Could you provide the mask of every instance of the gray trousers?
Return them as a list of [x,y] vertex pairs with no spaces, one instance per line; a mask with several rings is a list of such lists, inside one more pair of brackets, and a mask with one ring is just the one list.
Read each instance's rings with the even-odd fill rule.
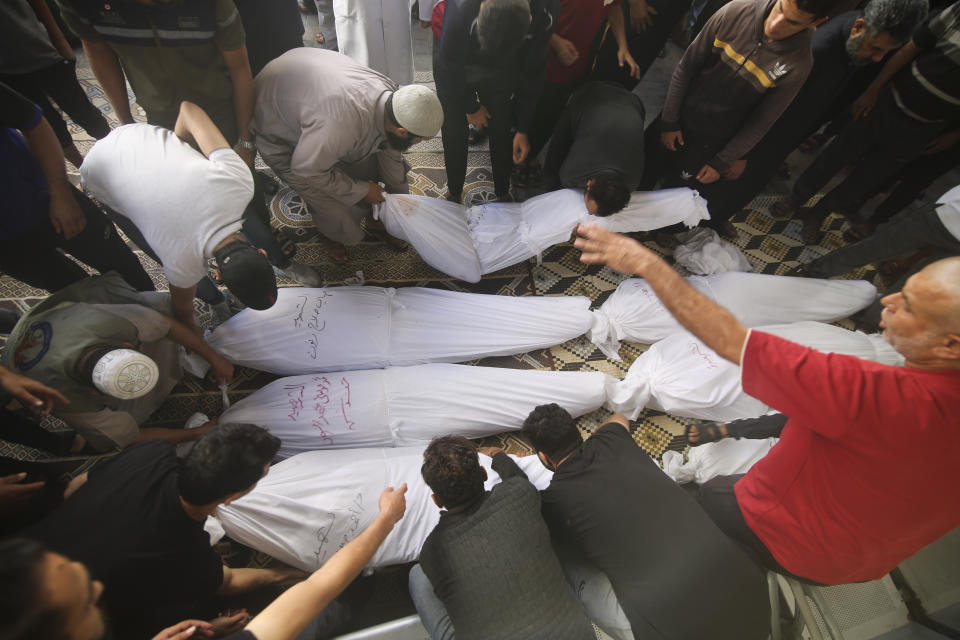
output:
[[[571,554],[563,554],[560,558],[563,571],[568,584],[581,604],[588,618],[615,640],[632,640],[634,637],[630,623],[622,609],[606,574],[590,563]],[[411,597],[423,624],[432,640],[455,640],[455,631],[446,608],[434,592],[432,584],[418,563],[411,569],[408,582]]]
[[[891,292],[899,291],[908,277],[933,261],[946,257],[960,254],[960,241],[951,234],[941,222],[936,212],[936,205],[926,205],[908,209],[877,228],[875,232],[861,241],[832,252],[808,264],[807,269],[812,276],[825,278],[845,273],[860,266],[893,258],[897,256],[914,252],[923,247],[931,245],[937,249],[934,254],[916,264],[890,288]],[[866,321],[879,320],[881,305],[877,302],[862,313],[862,318]]]

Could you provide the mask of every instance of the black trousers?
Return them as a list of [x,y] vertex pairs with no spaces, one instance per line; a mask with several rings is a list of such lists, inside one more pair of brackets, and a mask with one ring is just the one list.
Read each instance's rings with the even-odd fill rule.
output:
[[[874,232],[859,242],[838,249],[808,264],[807,268],[811,275],[825,278],[845,273],[855,268],[911,253],[929,245],[937,249],[934,253],[916,264],[891,285],[888,290],[894,292],[901,290],[907,279],[928,264],[938,259],[960,254],[960,242],[944,227],[937,214],[935,205],[924,205],[903,212],[877,228]],[[859,314],[863,324],[875,325],[879,322],[882,306],[879,299]]]
[[817,585],[821,584],[790,572],[779,563],[765,545],[746,523],[737,501],[734,489],[735,484],[744,477],[744,473],[730,476],[717,476],[701,486],[697,499],[702,507],[721,531],[738,544],[762,567],[780,574],[794,578],[806,583]]
[[886,183],[911,161],[919,156],[927,145],[945,126],[939,123],[923,123],[908,117],[897,107],[891,92],[887,89],[868,116],[850,122],[833,142],[827,146],[795,183],[793,197],[796,204],[801,204],[817,193],[847,165],[854,164],[854,169],[844,180],[821,199],[810,213],[811,218],[824,218],[833,211],[852,216],[862,205],[864,200],[880,186]]
[[[509,192],[511,171],[513,166],[512,134],[513,82],[511,78],[501,83],[488,82],[473,88],[479,101],[490,113],[487,128],[494,185],[496,196],[503,197]],[[447,92],[446,87],[437,79],[437,94],[443,108],[444,120],[441,130],[449,194],[452,198],[461,199],[466,175],[468,146],[468,124],[465,113],[461,112],[462,96],[454,96]]]
[[645,169],[639,190],[652,190],[658,181],[662,181],[662,188],[688,187],[699,190],[710,185],[703,185],[695,179],[700,170],[723,146],[723,140],[714,136],[706,135],[682,127],[685,144],[672,152],[662,145],[661,138],[661,113],[657,118],[646,128],[644,141]]
[[529,132],[530,148],[529,158],[534,159],[540,152],[554,133],[560,118],[572,93],[581,85],[582,79],[565,84],[546,82],[537,103],[534,121]]
[[[628,48],[640,70],[641,79],[663,49],[671,33],[691,5],[691,0],[649,0],[648,5],[658,12],[652,19],[652,24],[643,31],[637,32],[632,29],[628,2],[622,3],[620,9],[615,7],[611,10],[623,10]],[[629,76],[629,69],[620,67],[617,58],[618,46],[610,28],[605,26],[600,39],[595,67],[589,79],[616,82],[631,91],[640,81]]]
[[870,219],[870,223],[879,224],[886,222],[909,206],[936,180],[951,169],[960,165],[960,143],[947,150],[936,154],[919,156],[899,172],[896,177],[898,184],[877,207]]
[[51,99],[76,123],[94,138],[101,139],[110,133],[110,126],[100,111],[91,104],[77,79],[75,71],[75,62],[64,60],[53,65],[29,73],[12,75],[0,74],[0,80],[41,107],[44,115],[53,129],[62,147],[73,144],[73,139],[61,115],[51,103]]
[[155,286],[137,257],[120,237],[113,225],[98,207],[76,188],[71,187],[74,196],[86,218],[86,228],[69,241],[56,232],[47,215],[37,227],[22,236],[0,242],[0,270],[31,286],[53,292],[88,276],[82,268],[61,253],[59,248],[100,272],[116,271],[133,287],[141,291],[154,291]]

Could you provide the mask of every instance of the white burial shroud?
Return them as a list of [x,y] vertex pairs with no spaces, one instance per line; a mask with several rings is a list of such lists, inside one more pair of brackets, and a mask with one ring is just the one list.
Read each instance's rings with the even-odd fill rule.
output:
[[[685,279],[691,286],[726,309],[745,326],[752,327],[791,322],[809,321],[832,322],[845,318],[871,304],[876,297],[876,287],[864,280],[827,280],[737,272],[729,272],[705,276],[692,276]],[[609,358],[619,361],[618,351],[622,340],[644,344],[651,344],[684,330],[663,305],[649,284],[643,279],[631,278],[623,281],[596,312],[597,318],[588,336]]]
[[[403,366],[433,362],[463,362],[481,357],[521,353],[559,344],[589,331],[589,338],[610,358],[618,360],[619,340],[652,343],[682,329],[643,280],[629,279],[595,312],[589,312],[590,301],[584,297],[517,297],[466,293],[415,287],[395,289],[374,287],[280,288],[276,305],[265,311],[246,309],[218,327],[207,339],[211,346],[233,363],[285,375]],[[831,321],[846,317],[873,301],[877,290],[866,281],[822,280],[744,273],[728,273],[687,279],[693,286],[728,309],[748,327],[800,320]]]
[[470,282],[478,282],[482,276],[540,255],[547,248],[569,240],[576,224],[592,223],[617,232],[647,231],[681,223],[693,228],[701,219],[710,219],[706,203],[697,192],[687,188],[649,192],[634,192],[628,205],[620,212],[604,218],[592,216],[587,212],[582,190],[565,189],[544,194],[521,203],[489,203],[470,207],[431,197],[402,194],[386,194],[384,203],[374,214],[382,220],[389,234],[409,242],[427,264],[449,275]]
[[415,287],[397,289],[366,286],[326,288],[281,288],[275,306],[263,311],[245,309],[218,327],[207,337],[208,344],[233,363],[270,372],[289,375],[413,365],[434,362],[463,362],[482,357],[522,353],[559,344],[587,332],[593,321],[588,297],[519,297],[466,293]]
[[[216,518],[231,538],[305,571],[313,571],[320,567],[338,550],[362,532],[377,517],[379,497],[384,488],[407,483],[406,512],[367,565],[372,568],[416,561],[427,537],[439,520],[439,512],[420,473],[424,446],[382,449],[351,449],[316,451],[299,454],[273,466],[252,492],[227,506],[218,507]],[[548,487],[552,475],[534,455],[514,459],[539,490]],[[490,458],[480,455],[481,464],[488,470],[487,490],[499,483],[500,478],[490,467]]]
[[[739,367],[722,358],[692,334],[681,332],[655,343],[633,363],[623,381],[611,388],[606,407],[634,419],[646,407],[679,416],[709,420],[724,421],[761,416],[775,411],[761,401],[746,394],[741,387]],[[878,334],[868,335],[817,322],[802,322],[794,324],[766,326],[757,329],[821,351],[845,354],[890,365],[900,365],[904,359]]]
[[540,404],[557,403],[576,416],[598,409],[605,402],[607,386],[619,382],[602,372],[568,372],[512,369],[445,364],[427,364],[417,366],[305,375],[276,380],[233,405],[220,416],[220,423],[251,423],[265,428],[282,441],[279,456],[288,457],[302,452],[328,448],[395,447],[426,445],[435,436],[452,434],[473,438],[519,429],[532,409]]

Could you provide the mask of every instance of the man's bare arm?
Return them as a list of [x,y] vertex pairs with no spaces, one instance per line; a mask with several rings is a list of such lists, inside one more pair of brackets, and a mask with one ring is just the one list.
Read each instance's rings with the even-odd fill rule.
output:
[[121,124],[129,124],[134,122],[130,107],[125,78],[119,58],[110,46],[106,42],[84,41],[82,42],[84,52],[98,82],[103,89],[117,117]]
[[403,516],[406,505],[404,495],[407,489],[405,484],[398,489],[387,488],[380,497],[380,513],[367,529],[335,554],[305,581],[290,588],[253,619],[246,628],[259,640],[291,640],[338,595],[342,592],[364,567],[396,524]]
[[742,351],[749,331],[725,309],[695,290],[673,269],[655,254],[633,239],[590,225],[579,225],[576,230],[578,237],[574,245],[582,251],[581,261],[590,264],[604,264],[622,273],[635,274],[646,279],[664,305],[677,321],[722,357],[736,364],[740,364]]
[[201,332],[195,320],[193,303],[196,293],[196,286],[188,288],[182,288],[169,285],[169,289],[171,294],[171,306],[173,317],[188,327],[199,336]]
[[63,152],[55,133],[46,119],[42,118],[38,125],[22,133],[46,180],[50,199],[49,216],[56,232],[61,234],[67,239],[72,239],[86,227],[86,218],[76,201],[66,174]]
[[207,157],[215,150],[232,147],[205,111],[197,105],[187,101],[183,101],[180,106],[179,114],[174,127],[175,134],[183,140],[194,145]]
[[[232,81],[233,91],[233,101],[239,139],[244,141],[253,142],[253,137],[249,129],[249,124],[253,116],[254,100],[254,86],[246,46],[232,51],[221,51]],[[254,158],[254,151],[239,145],[237,140],[230,143],[238,146],[234,148],[248,164],[252,166]]]
[[224,580],[217,592],[219,596],[230,596],[245,593],[265,586],[269,586],[296,579],[306,577],[307,573],[291,567],[279,569],[230,568],[224,565]]
[[88,481],[88,472],[85,472],[73,478],[68,484],[64,491],[63,496],[65,500],[69,498],[81,487]]

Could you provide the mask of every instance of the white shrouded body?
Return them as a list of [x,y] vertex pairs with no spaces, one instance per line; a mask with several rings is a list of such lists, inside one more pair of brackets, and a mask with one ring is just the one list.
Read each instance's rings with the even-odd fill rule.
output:
[[480,277],[539,255],[549,247],[569,240],[577,223],[594,224],[619,232],[647,231],[682,222],[689,227],[709,217],[705,201],[693,190],[682,188],[650,192],[635,192],[624,210],[604,218],[591,216],[587,211],[582,190],[565,189],[544,194],[521,203],[490,203],[469,207],[430,197],[402,194],[388,194],[377,213],[391,235],[409,241],[426,263],[447,274],[471,282],[478,282]]
[[[764,403],[746,394],[741,387],[739,367],[721,357],[690,333],[680,332],[654,344],[631,365],[626,377],[612,389],[607,402],[607,407],[635,419],[645,407],[680,416],[709,420],[724,421],[761,416],[774,411]],[[826,352],[840,353],[892,365],[902,364],[902,357],[888,345],[880,334],[868,335],[817,322],[803,322],[783,325],[765,326],[757,329]]]
[[[864,280],[827,280],[735,272],[704,276],[692,276],[685,279],[691,286],[729,311],[744,325],[751,327],[790,322],[810,321],[831,322],[847,317],[871,304],[876,297],[876,288]],[[597,312],[597,321],[589,336],[610,358],[617,359],[621,340],[650,344],[684,330],[664,306],[646,280],[631,278],[623,281]]]
[[411,365],[432,362],[463,362],[483,357],[521,353],[558,344],[587,332],[594,320],[586,297],[518,297],[465,293],[414,287],[395,289],[365,286],[312,289],[295,287],[279,289],[277,304],[265,311],[244,310],[221,325],[207,338],[211,346],[231,362],[279,374],[289,375]]
[[[415,561],[427,537],[439,520],[439,512],[420,473],[425,446],[383,449],[352,449],[317,451],[299,454],[273,466],[252,492],[227,506],[219,506],[216,516],[226,533],[233,539],[305,571],[313,571],[321,566],[338,550],[364,530],[378,514],[378,498],[385,487],[407,483],[406,512],[367,565],[374,568]],[[552,476],[535,455],[514,459],[538,489],[546,488]],[[490,467],[490,459],[482,454],[479,459],[488,472],[487,489],[498,483],[500,478]]]
[[433,437],[452,434],[473,438],[519,429],[530,411],[539,404],[557,403],[576,416],[601,408],[605,400],[607,387],[615,381],[601,372],[566,372],[483,367],[448,364],[427,364],[417,366],[308,375],[283,378],[264,387],[232,406],[220,416],[220,423],[251,423],[265,428],[282,440],[279,456],[288,457],[302,452],[327,448],[398,447],[428,444]]

